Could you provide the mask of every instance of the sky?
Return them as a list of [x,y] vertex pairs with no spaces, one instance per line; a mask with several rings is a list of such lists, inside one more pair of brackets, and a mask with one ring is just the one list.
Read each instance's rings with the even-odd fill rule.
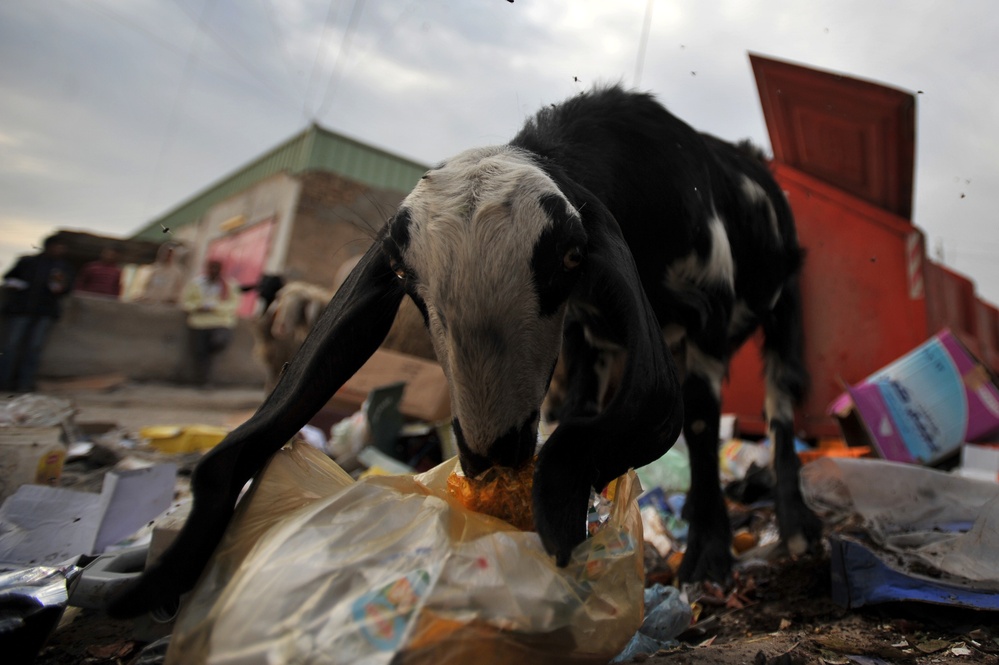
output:
[[358,0],[10,0],[0,3],[0,267],[4,272],[20,254],[33,253],[44,237],[61,227],[126,238],[205,188],[314,123],[428,165],[468,148],[507,142],[536,110],[599,84],[616,83],[653,92],[674,113],[699,130],[730,140],[749,138],[770,152],[770,144],[748,56],[750,52],[889,85],[918,95],[913,222],[926,233],[929,255],[973,279],[982,298],[999,304],[999,14],[992,0]]

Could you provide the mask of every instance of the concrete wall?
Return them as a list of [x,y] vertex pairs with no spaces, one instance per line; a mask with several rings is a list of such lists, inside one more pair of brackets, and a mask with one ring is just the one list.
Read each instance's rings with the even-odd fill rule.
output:
[[[97,296],[71,294],[64,302],[63,314],[51,333],[39,371],[39,378],[67,378],[114,373],[119,373],[137,381],[188,383],[192,377],[184,312],[172,306],[122,302]],[[262,386],[265,379],[264,368],[252,357],[253,339],[250,320],[240,320],[230,345],[216,360],[211,381],[220,385]]]

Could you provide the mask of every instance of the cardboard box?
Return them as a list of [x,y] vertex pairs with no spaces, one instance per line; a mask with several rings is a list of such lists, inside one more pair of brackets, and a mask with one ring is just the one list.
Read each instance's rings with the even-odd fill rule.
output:
[[371,390],[399,382],[405,383],[400,411],[406,417],[432,423],[450,418],[450,397],[447,382],[439,363],[412,356],[387,350],[378,350],[335,395],[328,406],[351,414],[359,409]]
[[61,440],[61,427],[34,427],[4,426],[0,429],[0,504],[23,484],[59,485],[66,449]]
[[999,430],[999,390],[988,371],[949,330],[945,330],[904,356],[847,390],[829,409],[837,419],[846,439],[852,445],[870,445],[881,458],[895,461],[924,464],[933,464],[955,453],[963,443],[981,440]]

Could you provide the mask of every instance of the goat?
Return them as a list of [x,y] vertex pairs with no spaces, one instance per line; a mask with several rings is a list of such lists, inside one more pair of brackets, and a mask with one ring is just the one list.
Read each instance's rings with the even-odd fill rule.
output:
[[269,392],[274,388],[284,366],[291,361],[331,298],[333,292],[305,282],[293,281],[280,287],[271,297],[271,301],[253,324],[254,346],[253,355],[266,370],[266,388]]
[[[660,458],[684,431],[691,453],[692,485],[687,502],[690,530],[681,578],[724,580],[731,573],[730,528],[718,478],[718,435],[721,387],[732,352],[760,325],[765,333],[766,414],[775,444],[779,525],[786,543],[798,553],[819,542],[822,524],[803,504],[797,482],[798,461],[793,449],[793,408],[806,388],[797,275],[802,261],[790,208],[765,166],[730,144],[695,131],[648,95],[614,87],[596,89],[539,111],[508,144],[469,150],[430,169],[405,199],[322,314],[315,328],[256,414],[204,457],[193,475],[194,506],[186,525],[161,560],[112,602],[111,612],[125,617],[153,607],[192,587],[227,525],[240,489],[369,357],[385,337],[405,294],[419,307],[449,384],[460,465],[472,477],[495,465],[518,467],[535,455],[539,411],[560,350],[564,354],[569,382],[558,426],[537,453],[532,500],[537,531],[547,551],[563,566],[583,537],[589,494],[628,470]],[[609,403],[601,409],[599,364],[623,350],[624,371]],[[684,359],[682,383],[670,346]]]
[[[266,391],[272,391],[284,368],[293,358],[330,300],[334,292],[306,282],[292,281],[277,291],[271,303],[253,325],[254,344],[253,355],[266,371]],[[401,304],[392,327],[381,346],[387,349],[430,360],[435,359],[433,348],[419,312],[412,303],[404,300]]]

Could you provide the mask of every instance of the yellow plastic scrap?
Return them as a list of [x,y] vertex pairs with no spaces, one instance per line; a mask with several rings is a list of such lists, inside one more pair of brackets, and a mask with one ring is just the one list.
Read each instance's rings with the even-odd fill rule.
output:
[[212,448],[223,440],[229,431],[224,428],[205,425],[176,426],[168,425],[158,425],[143,428],[139,430],[140,438],[147,441],[151,446],[164,453],[175,454],[187,453]]

